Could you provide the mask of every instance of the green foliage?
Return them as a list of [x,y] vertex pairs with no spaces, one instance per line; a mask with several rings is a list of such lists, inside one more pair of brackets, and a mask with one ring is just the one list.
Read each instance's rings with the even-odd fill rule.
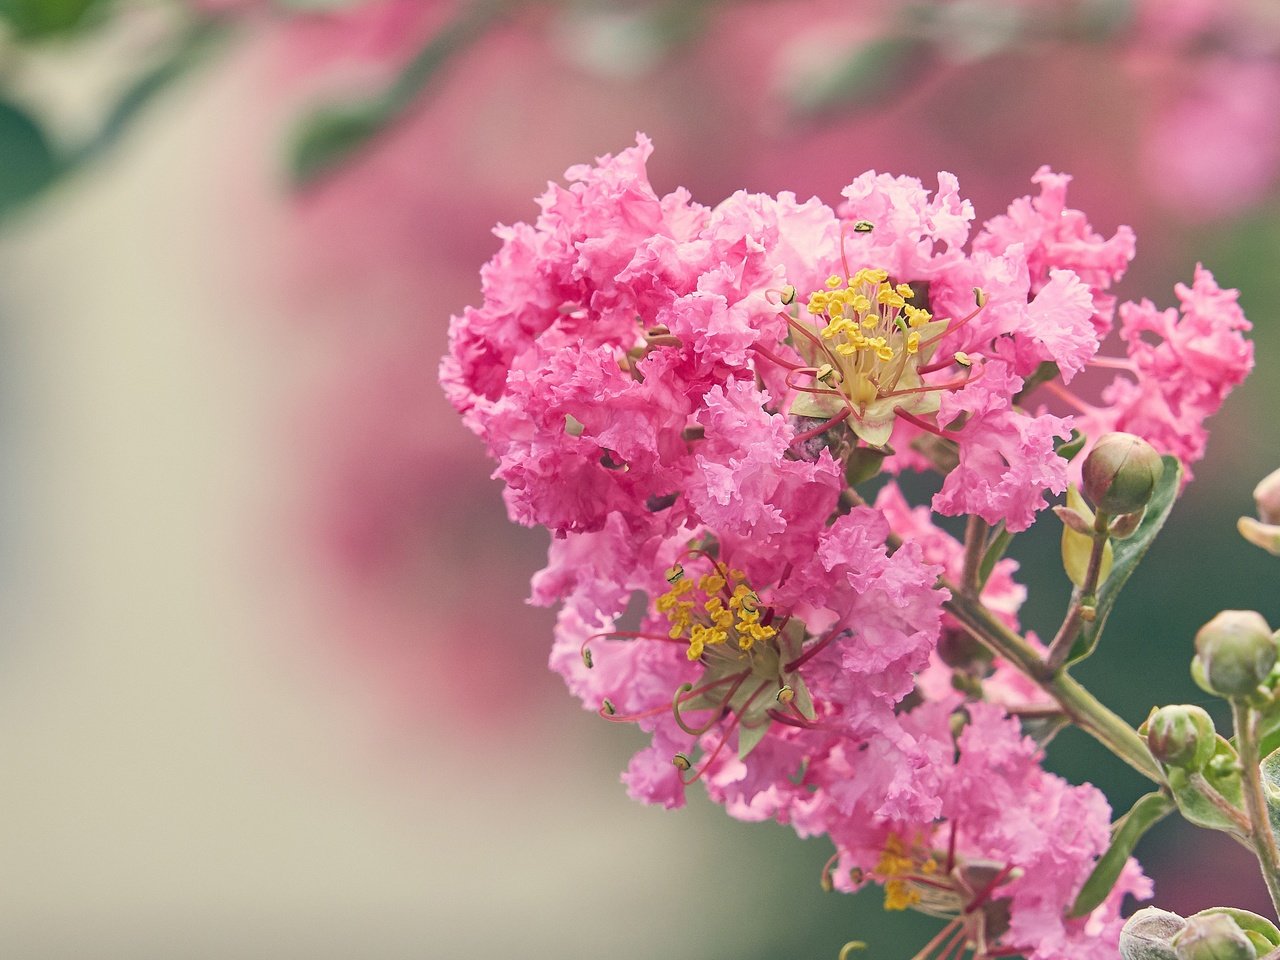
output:
[[106,7],[111,0],[0,0],[0,17],[9,23],[17,39],[24,41],[43,40],[68,34],[91,24]]
[[892,35],[874,39],[855,48],[841,59],[834,59],[829,70],[806,83],[792,94],[793,109],[802,116],[816,116],[844,110],[852,111],[872,107],[892,96],[899,95],[921,74],[922,64],[933,59],[933,44],[914,36]]
[[1077,918],[1089,913],[1105,900],[1138,842],[1145,833],[1174,809],[1174,803],[1161,792],[1155,791],[1140,798],[1127,813],[1113,824],[1110,846],[1099,859],[1080,891],[1068,915]]
[[0,220],[48,186],[60,172],[61,162],[39,122],[30,114],[10,102],[0,101],[0,179]]

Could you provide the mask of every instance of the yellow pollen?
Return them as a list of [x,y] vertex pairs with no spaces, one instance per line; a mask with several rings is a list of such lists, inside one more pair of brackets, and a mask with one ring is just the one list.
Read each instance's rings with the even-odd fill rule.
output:
[[915,291],[908,284],[900,283],[895,288],[898,294],[905,299],[913,299],[915,295]]
[[826,281],[826,285],[829,289],[834,290],[844,285],[842,278],[836,275],[830,275]]

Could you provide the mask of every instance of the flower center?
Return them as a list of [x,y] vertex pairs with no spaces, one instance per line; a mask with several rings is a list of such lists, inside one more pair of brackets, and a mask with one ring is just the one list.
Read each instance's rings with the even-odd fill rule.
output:
[[720,567],[694,582],[678,564],[667,573],[671,588],[656,601],[656,609],[665,616],[670,627],[669,637],[674,640],[687,639],[689,644],[686,654],[690,661],[701,659],[707,647],[724,647],[750,653],[757,642],[769,640],[777,634],[777,628],[761,623],[761,603],[758,596],[745,581],[745,573],[737,570],[721,571]]

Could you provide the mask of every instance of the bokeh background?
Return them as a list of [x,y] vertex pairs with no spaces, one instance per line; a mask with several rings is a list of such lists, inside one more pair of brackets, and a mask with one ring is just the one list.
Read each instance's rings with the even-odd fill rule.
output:
[[[1280,564],[1234,535],[1256,480],[1280,464],[1280,176],[1280,24],[1269,2],[742,2],[474,4],[405,0],[339,5],[8,0],[0,52],[0,531],[0,810],[0,950],[13,957],[833,958],[847,939],[870,940],[872,957],[910,956],[933,926],[921,917],[882,914],[878,894],[822,894],[817,878],[830,850],[773,825],[738,825],[698,798],[677,814],[637,807],[616,778],[641,736],[582,712],[545,668],[552,614],[523,603],[546,536],[510,525],[479,443],[458,425],[434,382],[449,317],[479,297],[478,267],[497,249],[491,226],[536,216],[533,198],[569,165],[626,147],[642,129],[657,143],[650,174],[659,193],[683,185],[707,205],[740,188],[827,198],[863,169],[956,174],[984,220],[1024,193],[1041,162],[1076,175],[1071,198],[1104,234],[1132,224],[1140,252],[1119,293],[1173,304],[1172,285],[1203,261],[1240,294],[1254,327],[1258,368],[1215,421],[1207,459],[1114,617],[1101,652],[1077,672],[1103,699],[1136,723],[1152,704],[1205,701],[1186,676],[1194,630],[1221,608],[1254,608],[1280,623]],[[1249,858],[1227,841],[1167,821],[1139,847],[1162,906],[1185,914],[1220,902],[1266,910]],[[318,106],[382,92],[423,49],[444,55],[360,150],[348,126],[306,124]],[[1050,634],[1068,597],[1051,522],[1013,543],[1031,591],[1025,624]],[[1121,810],[1145,790],[1138,777],[1071,730],[1052,743],[1049,764],[1068,778],[1098,782]]]

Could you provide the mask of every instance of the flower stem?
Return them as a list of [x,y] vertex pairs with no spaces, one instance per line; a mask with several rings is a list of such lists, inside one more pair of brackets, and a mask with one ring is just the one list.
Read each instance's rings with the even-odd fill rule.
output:
[[979,572],[986,544],[986,538],[989,528],[988,524],[978,515],[970,515],[967,522],[965,534],[963,568],[961,588],[970,596],[977,597],[980,592],[980,577]]
[[1023,638],[994,617],[978,599],[966,595],[944,579],[943,583],[953,594],[945,606],[977,639],[1036,683],[1056,701],[1073,723],[1088,733],[1136,770],[1157,784],[1165,785],[1165,778],[1135,730],[1061,669],[1051,674],[1039,653]]
[[1092,546],[1084,580],[1074,592],[1068,612],[1050,645],[1045,659],[1048,671],[1051,675],[1059,672],[1066,662],[1083,625],[1086,607],[1096,607],[1096,595],[1103,557],[1109,538],[1108,526],[1110,517],[1100,509],[1095,517]]
[[1232,708],[1236,734],[1236,744],[1242,768],[1243,797],[1249,820],[1250,843],[1259,862],[1277,917],[1280,917],[1280,856],[1271,826],[1264,788],[1261,777],[1258,730],[1259,712],[1239,700],[1232,699]]

